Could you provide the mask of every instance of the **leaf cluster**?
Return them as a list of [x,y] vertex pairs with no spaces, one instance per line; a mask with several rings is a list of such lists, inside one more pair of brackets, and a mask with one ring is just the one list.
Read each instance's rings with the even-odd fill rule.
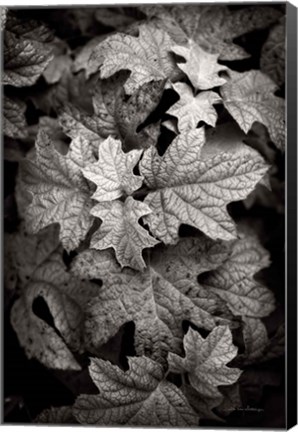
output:
[[[4,46],[3,101],[5,160],[18,164],[13,197],[18,222],[5,238],[5,283],[11,309],[9,320],[28,359],[36,359],[49,369],[78,372],[88,370],[92,391],[78,390],[74,405],[48,408],[37,417],[36,422],[178,427],[195,426],[207,421],[217,425],[244,403],[245,378],[255,367],[284,355],[284,325],[270,329],[265,320],[281,308],[267,281],[255,276],[270,264],[270,255],[263,245],[254,223],[248,222],[249,210],[260,205],[278,214],[283,213],[282,180],[279,164],[285,145],[283,83],[283,64],[274,64],[275,52],[282,53],[284,17],[280,7],[246,6],[233,10],[225,6],[175,5],[62,10],[63,30],[54,25],[57,11],[53,10],[39,22],[3,8],[2,31]],[[238,67],[250,57],[243,42],[253,32],[268,32],[260,51],[259,67]],[[35,312],[34,306],[39,298],[45,303],[51,317],[51,322]],[[238,204],[243,211],[240,219],[234,211]],[[123,345],[125,337],[129,339],[129,349]],[[133,323],[133,330],[127,330],[129,323]]]

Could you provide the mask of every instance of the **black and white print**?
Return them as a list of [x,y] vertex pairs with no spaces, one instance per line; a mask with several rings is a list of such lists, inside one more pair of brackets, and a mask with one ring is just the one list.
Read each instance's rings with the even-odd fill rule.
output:
[[1,8],[2,70],[2,121],[4,168],[4,422],[108,426],[284,428],[285,424],[285,332],[284,232],[285,220],[285,38],[286,16],[284,4],[225,5],[189,4],[100,7]]

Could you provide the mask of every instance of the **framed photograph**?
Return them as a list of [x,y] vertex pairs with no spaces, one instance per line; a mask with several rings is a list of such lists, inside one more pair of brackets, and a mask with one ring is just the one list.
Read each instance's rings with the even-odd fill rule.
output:
[[2,71],[1,122],[3,174],[3,252],[2,269],[3,293],[2,424],[73,425],[104,427],[283,429],[297,424],[297,8],[286,2],[204,3],[26,6],[1,6]]

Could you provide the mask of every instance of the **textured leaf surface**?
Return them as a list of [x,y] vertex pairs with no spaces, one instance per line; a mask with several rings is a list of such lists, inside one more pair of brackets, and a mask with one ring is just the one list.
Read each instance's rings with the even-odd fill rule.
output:
[[179,67],[188,77],[195,89],[205,90],[220,86],[226,83],[226,79],[219,76],[219,72],[228,71],[227,67],[217,63],[218,58],[218,54],[210,54],[190,39],[188,46],[172,46],[172,51],[176,54],[184,58],[186,62],[182,62],[176,61]]
[[142,178],[133,174],[133,170],[138,162],[142,152],[141,150],[133,150],[128,153],[123,153],[121,146],[121,141],[109,137],[99,146],[98,155],[98,160],[94,163],[85,167],[82,171],[86,178],[96,184],[97,188],[92,197],[95,200],[100,202],[109,201],[119,198],[124,194],[130,195],[136,190],[140,188],[142,184]]
[[124,203],[120,201],[108,202],[104,202],[96,205],[91,212],[92,215],[101,219],[102,223],[100,227],[91,238],[91,247],[99,250],[106,249],[110,247],[114,248],[118,262],[120,263],[121,267],[128,266],[138,270],[143,270],[146,265],[141,254],[143,249],[153,247],[159,242],[150,235],[147,230],[142,227],[139,223],[141,217],[150,213],[150,209],[145,203],[135,200],[131,197],[127,197]]
[[58,246],[59,242],[57,227],[49,227],[42,231],[38,234],[33,236],[29,236],[23,223],[22,223],[16,233],[6,234],[5,239],[5,257],[7,260],[7,265],[5,268],[5,285],[13,288],[17,285],[18,289],[21,290],[25,287],[34,271],[39,267]]
[[3,101],[3,130],[4,134],[12,138],[17,138],[21,139],[27,137],[27,125],[25,117],[26,104],[22,101],[14,98],[14,99],[4,96]]
[[267,128],[272,140],[279,149],[284,149],[285,145],[285,110],[284,99],[274,96],[274,92],[277,88],[271,79],[261,72],[256,70],[242,73],[233,73],[232,79],[221,88],[221,93],[225,107],[238,123],[246,134],[251,128],[254,122],[259,122],[264,124]]
[[140,170],[145,179],[145,184],[152,190],[144,200],[151,207],[152,213],[144,218],[154,236],[168,244],[177,242],[179,226],[183,223],[198,228],[213,239],[229,240],[235,238],[235,230],[234,225],[225,207],[230,202],[244,199],[266,173],[267,167],[263,160],[255,151],[251,152],[244,146],[245,151],[238,154],[223,153],[214,155],[206,160],[201,160],[201,150],[205,142],[204,130],[200,128],[179,135],[171,144],[164,155],[160,157],[154,147],[146,150],[140,164]]
[[138,128],[146,120],[149,115],[157,106],[161,98],[164,85],[164,81],[153,81],[143,85],[131,95],[128,99],[123,90],[123,85],[128,76],[127,71],[122,71],[105,80],[99,80],[93,100],[94,110],[97,119],[100,123],[100,135],[106,138],[110,135],[116,138],[122,138],[122,144],[124,149],[129,150],[135,148],[145,148],[156,144],[157,139],[148,127],[144,128],[138,132]]
[[129,95],[142,85],[153,80],[165,80],[177,75],[177,68],[170,52],[172,43],[170,37],[163,31],[147,25],[141,25],[139,28],[139,36],[136,37],[119,33],[111,36],[97,46],[92,55],[89,61],[88,70],[89,74],[97,71],[100,64],[101,78],[106,78],[121,70],[130,70],[131,74],[124,85],[125,90]]
[[46,43],[50,41],[52,37],[48,29],[44,26],[34,21],[21,21],[10,14],[7,21],[3,39],[4,69],[2,80],[3,84],[12,85],[18,87],[31,85],[35,83],[53,57],[51,53],[52,50],[50,45]]
[[135,334],[135,346],[138,354],[149,356],[156,360],[164,362],[168,351],[181,352],[182,328],[182,321],[187,319],[199,327],[211,330],[221,319],[216,317],[217,312],[224,310],[221,303],[197,283],[197,274],[216,268],[226,259],[228,252],[226,246],[219,242],[214,242],[203,237],[195,238],[182,239],[177,246],[165,248],[153,248],[146,272],[137,272],[130,269],[121,269],[109,251],[102,252],[90,250],[81,253],[74,261],[72,271],[83,278],[102,280],[103,284],[98,296],[90,302],[86,311],[85,336],[90,349],[103,344],[115,335],[121,325],[130,321],[134,321],[136,327]]
[[273,293],[267,288],[259,282],[254,279],[254,275],[263,268],[268,266],[270,262],[268,253],[261,245],[256,235],[250,233],[240,232],[239,239],[234,242],[233,251],[228,260],[214,272],[207,275],[203,285],[209,290],[217,295],[227,303],[232,312],[236,315],[240,315],[255,318],[260,318],[268,315],[274,310],[275,302]]
[[233,42],[237,37],[255,30],[265,28],[277,20],[280,16],[280,12],[270,7],[257,7],[253,6],[231,11],[226,6],[218,5],[203,5],[186,7],[182,6],[170,6],[170,12],[188,37],[191,38],[205,50],[211,53],[219,54],[221,60],[234,60],[249,57],[243,48]]
[[227,367],[227,364],[237,356],[237,348],[233,345],[232,338],[232,334],[228,326],[218,326],[212,330],[206,339],[190,327],[184,339],[185,358],[182,358],[175,354],[170,353],[168,358],[170,370],[177,373],[183,373],[187,371],[190,383],[199,394],[211,398],[219,398],[221,394],[218,389],[218,386],[225,385],[230,385],[234,383],[239,379],[241,373],[240,369]]
[[245,345],[244,364],[250,364],[259,359],[268,345],[269,341],[266,328],[260,319],[255,318],[243,317],[244,324],[243,333],[243,337]]
[[240,36],[258,29],[262,29],[277,21],[281,14],[275,9],[267,6],[247,7],[231,11],[226,6],[220,5],[183,5],[164,6],[147,5],[140,8],[149,18],[155,17],[159,19],[154,24],[165,29],[178,44],[182,44],[186,42],[189,37],[193,40],[205,50],[211,53],[219,54],[221,60],[239,60],[250,56],[245,50],[233,41]]
[[110,363],[97,359],[92,359],[89,371],[94,382],[100,391],[100,395],[82,395],[78,397],[75,403],[73,412],[78,421],[83,424],[114,425],[126,424],[133,425],[176,427],[194,426],[198,425],[198,418],[188,403],[184,395],[177,387],[163,379],[163,372],[161,366],[149,358],[143,357],[136,358],[130,357],[129,362],[129,370],[125,372]]
[[90,187],[80,171],[86,164],[94,161],[91,150],[86,140],[78,138],[71,143],[69,153],[65,157],[56,150],[54,144],[47,135],[41,129],[36,142],[36,154],[33,160],[26,160],[22,167],[22,180],[27,190],[33,195],[33,199],[28,209],[26,217],[28,228],[35,233],[46,226],[55,223],[60,224],[60,239],[66,251],[74,250],[85,237],[93,222],[90,212],[92,205]]
[[195,129],[200,121],[202,121],[214,127],[217,119],[217,113],[213,106],[215,104],[221,101],[221,99],[217,93],[209,91],[204,92],[194,95],[192,90],[186,83],[177,83],[172,86],[180,98],[167,112],[168,113],[178,118],[178,127],[180,132],[186,131],[190,129]]
[[89,114],[83,110],[76,106],[71,104],[68,104],[63,107],[64,108],[59,110],[59,122],[65,134],[74,139],[79,137],[90,142],[94,151],[97,152],[98,147],[104,139],[101,134],[101,130],[102,124],[99,117],[95,114]]
[[[24,349],[28,358],[35,358],[49,368],[79,370],[80,366],[75,359],[71,351],[80,351],[82,346],[83,312],[84,303],[93,295],[97,293],[98,287],[88,282],[83,283],[77,278],[66,272],[62,259],[60,251],[56,250],[49,255],[34,268],[29,264],[26,269],[28,271],[32,270],[32,274],[26,274],[27,283],[23,288],[20,298],[16,300],[11,311],[11,322],[21,345]],[[55,328],[48,324],[33,312],[33,305],[35,300],[43,298],[49,309]],[[28,246],[23,242],[24,252],[28,252]],[[29,247],[34,252],[34,245]],[[22,261],[29,261],[26,257]]]
[[285,17],[283,17],[277,25],[272,28],[270,32],[267,40],[263,46],[262,49],[260,62],[261,70],[265,73],[278,85],[282,85],[285,81]]
[[152,81],[143,85],[136,91],[135,91],[127,101],[125,95],[122,95],[116,106],[115,117],[120,134],[123,140],[123,145],[125,149],[129,150],[133,148],[146,148],[156,145],[159,129],[158,124],[151,124],[139,130],[139,129],[150,115],[155,109],[160,101],[163,93],[164,81],[160,80],[161,81]]

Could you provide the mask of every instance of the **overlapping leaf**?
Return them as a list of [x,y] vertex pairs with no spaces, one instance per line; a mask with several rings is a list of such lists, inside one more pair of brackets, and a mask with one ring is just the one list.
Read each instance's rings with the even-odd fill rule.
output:
[[69,151],[66,156],[59,153],[46,133],[41,130],[38,135],[36,143],[36,155],[32,160],[28,159],[22,164],[22,180],[26,188],[33,196],[32,202],[27,211],[26,220],[28,228],[35,233],[46,226],[55,223],[60,224],[60,239],[65,249],[69,251],[75,249],[85,237],[93,222],[93,218],[90,214],[92,203],[90,197],[92,190],[80,171],[86,164],[95,161],[87,141],[81,138],[72,141]]
[[214,127],[217,119],[217,113],[213,106],[215,104],[221,101],[221,99],[217,93],[209,91],[204,92],[194,95],[192,90],[186,83],[177,83],[172,85],[177,94],[178,92],[180,99],[166,112],[178,118],[178,127],[180,132],[186,131],[190,129],[195,129],[200,121],[202,121]]
[[254,318],[260,318],[268,315],[274,310],[275,302],[273,293],[261,283],[254,278],[254,275],[263,268],[268,266],[270,262],[268,253],[261,245],[256,235],[244,232],[239,232],[239,239],[234,242],[232,253],[227,261],[214,272],[212,272],[208,275],[206,274],[204,282],[202,282],[204,287],[218,296],[227,303],[233,314]]
[[252,363],[262,357],[265,350],[269,343],[266,327],[260,319],[255,318],[243,317],[244,324],[243,331],[243,337],[245,345],[245,354],[241,357],[243,357],[243,363],[248,364]]
[[128,76],[125,72],[121,72],[108,79],[99,81],[96,83],[96,89],[92,99],[94,112],[92,114],[88,113],[76,106],[69,104],[60,109],[59,121],[66,134],[73,138],[79,135],[89,140],[96,151],[99,144],[110,135],[115,138],[121,138],[123,143],[123,148],[129,150],[133,148],[146,148],[151,145],[155,145],[157,138],[146,128],[137,133],[138,126],[142,124],[148,116],[156,107],[162,95],[163,83],[162,81],[147,83],[142,86],[127,100],[123,91],[123,85]]
[[217,62],[219,55],[217,54],[210,54],[190,39],[187,46],[180,46],[178,45],[172,46],[172,51],[179,56],[184,58],[185,62],[177,61],[177,64],[181,70],[185,73],[191,82],[195,89],[205,90],[220,86],[226,83],[226,79],[218,74],[228,70],[227,66],[221,65]]
[[235,227],[225,207],[230,202],[244,199],[260,180],[268,169],[262,158],[255,152],[243,146],[244,151],[237,154],[222,153],[214,155],[205,160],[201,160],[201,150],[205,142],[205,136],[202,128],[180,134],[172,143],[161,158],[158,154],[156,148],[150,148],[146,150],[140,164],[140,170],[145,180],[145,184],[152,190],[143,201],[151,207],[152,213],[144,218],[148,224],[152,233],[166,244],[177,243],[179,227],[182,223],[187,224],[199,229],[212,238],[217,239],[230,240],[235,238]]
[[242,73],[233,73],[232,79],[221,88],[221,93],[225,107],[238,123],[246,134],[251,128],[254,122],[259,122],[264,124],[267,128],[272,140],[279,149],[284,149],[285,145],[285,107],[283,99],[275,96],[274,92],[277,88],[271,79],[261,72],[256,70]]
[[159,364],[146,357],[132,357],[128,359],[129,365],[129,370],[125,372],[108,362],[97,359],[92,359],[89,371],[92,378],[100,393],[96,395],[82,395],[77,398],[72,413],[81,424],[106,425],[114,426],[121,425],[181,427],[198,425],[198,418],[179,389],[171,383],[165,380],[162,368]]
[[27,86],[34,84],[52,59],[51,51],[51,47],[48,43],[51,39],[51,34],[46,27],[34,21],[21,21],[9,14],[7,20],[3,39],[4,45],[3,49],[4,59],[4,70],[2,79],[2,83],[18,87]]
[[135,347],[138,354],[149,356],[164,363],[168,351],[180,352],[183,333],[182,328],[182,320],[188,320],[201,328],[211,329],[222,319],[216,315],[225,315],[225,306],[212,295],[198,284],[196,279],[198,274],[217,267],[226,259],[228,252],[227,247],[221,243],[215,243],[202,236],[198,238],[189,238],[181,240],[176,246],[156,248],[152,251],[150,261],[147,268],[144,272],[137,272],[130,269],[121,269],[115,260],[111,253],[88,250],[78,255],[73,264],[73,272],[83,278],[96,279],[102,280],[103,285],[98,296],[89,303],[86,311],[85,334],[87,346],[92,350],[109,340],[118,330],[120,326],[129,321],[134,321],[136,327],[135,334]]
[[4,96],[3,101],[3,131],[6,136],[13,138],[19,138],[21,139],[26,137],[28,132],[27,129],[27,125],[25,117],[26,104],[22,101],[15,98],[11,98]]
[[97,46],[89,60],[87,72],[89,76],[92,73],[97,72],[100,66],[101,78],[107,78],[121,70],[129,70],[132,72],[124,85],[126,93],[131,94],[141,86],[153,80],[159,81],[164,80],[178,76],[178,72],[173,58],[171,52],[172,41],[166,32],[147,25],[139,25],[139,37],[118,33],[111,36]]
[[238,349],[233,345],[232,338],[232,334],[228,326],[218,326],[211,331],[205,340],[197,331],[190,328],[184,339],[184,343],[185,357],[183,358],[171,352],[168,357],[170,370],[177,373],[187,373],[190,383],[199,394],[204,397],[218,399],[222,396],[217,386],[233,384],[239,379],[241,372],[238,368],[231,368],[226,365],[236,357]]
[[[60,249],[53,249],[58,239],[53,236],[53,229],[37,237],[26,237],[22,233],[13,246],[16,247],[21,244],[21,248],[14,258],[19,286],[21,290],[21,294],[14,304],[11,311],[11,322],[21,344],[29,358],[36,358],[46,366],[50,368],[80,370],[80,366],[76,361],[72,353],[82,350],[83,311],[84,303],[97,292],[98,287],[88,282],[82,282],[65,271]],[[34,301],[41,298],[46,302],[53,320],[54,328],[33,312]],[[33,261],[34,257],[38,259]]]
[[272,28],[270,32],[267,40],[263,46],[262,49],[260,62],[261,70],[265,73],[278,85],[282,85],[285,81],[285,17],[282,17],[279,22]]
[[25,228],[24,223],[20,225],[18,232],[6,234],[5,239],[6,262],[5,269],[5,277],[4,279],[6,287],[13,289],[17,286],[18,290],[22,291],[35,270],[47,259],[49,255],[57,249],[59,242],[57,227],[53,226],[41,231],[38,235],[30,236]]
[[142,178],[133,173],[133,169],[137,164],[142,152],[141,150],[133,150],[128,153],[124,153],[121,148],[121,141],[109,137],[99,146],[98,153],[98,159],[95,163],[87,165],[82,171],[86,178],[96,184],[97,188],[92,197],[94,199],[99,202],[110,201],[120,198],[123,194],[130,195],[136,190],[140,188],[142,184]]
[[137,270],[143,270],[146,266],[142,256],[142,252],[144,248],[150,248],[154,246],[159,242],[153,237],[139,223],[140,218],[151,213],[150,209],[145,203],[135,200],[131,197],[127,197],[124,203],[120,201],[109,202],[105,202],[98,204],[91,210],[91,214],[96,217],[101,219],[102,223],[100,227],[93,235],[91,241],[91,247],[100,250],[106,249],[112,247],[115,251],[117,260],[121,266],[128,266]]
[[277,21],[281,15],[279,11],[273,8],[266,6],[262,7],[248,6],[231,11],[226,6],[220,5],[190,5],[156,6],[141,6],[142,11],[150,18],[155,17],[159,20],[154,24],[165,29],[178,44],[182,44],[191,39],[207,51],[214,54],[219,54],[221,60],[234,60],[246,58],[250,56],[242,47],[233,42],[240,36],[258,29],[262,29]]

